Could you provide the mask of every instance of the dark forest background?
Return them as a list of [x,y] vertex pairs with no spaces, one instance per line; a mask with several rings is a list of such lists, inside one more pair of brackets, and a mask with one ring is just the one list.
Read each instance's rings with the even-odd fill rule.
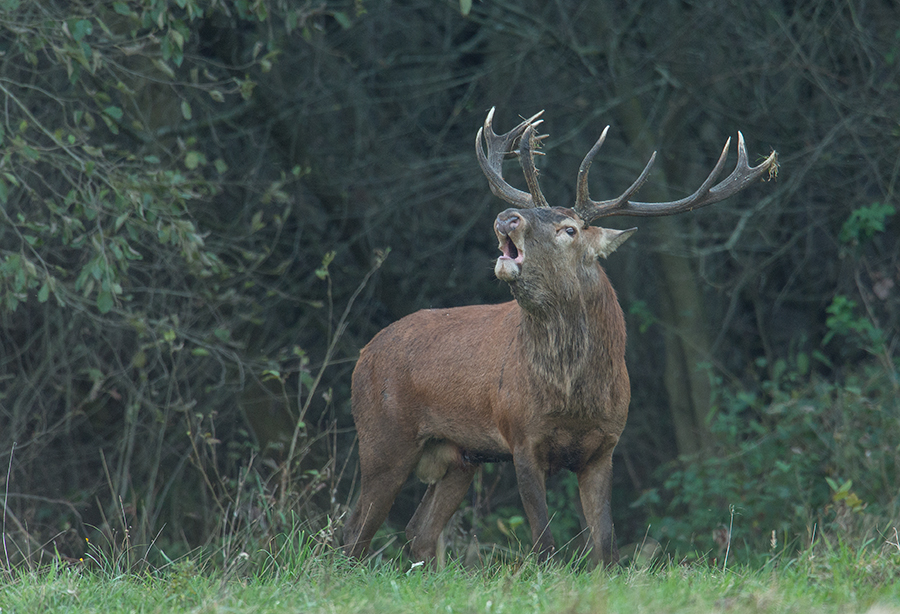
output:
[[[675,557],[717,557],[727,545],[749,557],[786,544],[891,530],[898,517],[900,422],[897,343],[900,270],[896,208],[900,160],[900,7],[894,0],[801,2],[540,0],[435,1],[141,0],[103,1],[0,0],[0,477],[5,564],[51,556],[80,557],[87,543],[173,557],[201,545],[254,552],[298,525],[326,544],[335,538],[355,486],[354,433],[349,411],[349,381],[358,351],[381,327],[417,309],[509,300],[509,289],[491,274],[497,251],[491,220],[507,205],[491,195],[474,155],[474,135],[493,105],[499,132],[546,108],[542,185],[552,204],[573,203],[576,168],[605,125],[613,128],[594,165],[592,195],[607,199],[627,188],[655,149],[660,154],[641,199],[673,199],[691,193],[710,171],[726,139],[742,130],[753,163],[777,149],[780,171],[715,207],[674,217],[608,222],[640,231],[605,264],[628,318],[632,413],[615,458],[614,516],[620,545],[656,539]],[[446,535],[458,552],[528,544],[511,467],[486,466]],[[549,493],[558,541],[579,543],[575,480],[557,475]],[[424,489],[410,481],[382,534],[385,553],[402,544],[401,531]]]

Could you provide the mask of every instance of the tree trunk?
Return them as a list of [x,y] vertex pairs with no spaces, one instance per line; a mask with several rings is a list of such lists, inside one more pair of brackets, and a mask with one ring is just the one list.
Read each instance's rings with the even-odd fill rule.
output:
[[[660,235],[666,237],[667,249],[654,252],[663,280],[664,295],[660,301],[660,318],[665,324],[664,340],[666,349],[664,379],[679,455],[699,453],[709,439],[709,429],[706,421],[710,408],[710,386],[708,376],[698,365],[709,360],[710,342],[707,331],[702,292],[690,260],[680,254],[689,254],[691,250],[685,239],[682,220],[671,217],[663,217],[655,221]],[[644,158],[648,160],[652,150],[646,120],[639,101],[627,79],[618,79],[617,92],[623,101],[617,108],[617,115],[630,141]],[[653,185],[645,185],[640,193],[648,200],[669,200],[670,196],[662,186],[667,185],[666,169],[659,165],[654,168]],[[630,74],[624,70],[619,74]]]

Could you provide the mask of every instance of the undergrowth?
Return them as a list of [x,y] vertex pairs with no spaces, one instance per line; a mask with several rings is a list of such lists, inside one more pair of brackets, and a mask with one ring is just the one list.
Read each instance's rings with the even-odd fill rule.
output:
[[896,486],[900,477],[897,443],[900,439],[900,405],[891,386],[878,370],[863,370],[840,385],[807,375],[808,382],[800,387],[789,380],[798,374],[792,372],[753,391],[722,391],[709,425],[714,439],[703,456],[681,458],[657,471],[660,487],[646,490],[633,507],[650,510],[650,534],[688,558],[723,558],[727,552],[745,562],[758,562],[768,549],[786,545],[794,551],[805,549],[819,534],[848,536],[854,539],[895,526],[900,502]]

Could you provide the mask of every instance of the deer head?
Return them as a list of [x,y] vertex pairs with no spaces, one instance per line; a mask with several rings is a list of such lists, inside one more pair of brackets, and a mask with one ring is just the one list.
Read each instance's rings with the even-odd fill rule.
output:
[[[495,276],[510,284],[514,294],[522,306],[534,305],[534,298],[540,288],[555,287],[557,293],[571,294],[566,288],[584,287],[577,275],[593,269],[592,265],[598,257],[606,258],[638,229],[616,230],[589,225],[597,218],[616,215],[649,216],[668,215],[718,202],[737,192],[764,173],[775,161],[774,153],[757,167],[749,167],[743,136],[738,134],[738,161],[735,170],[721,183],[714,185],[724,166],[730,144],[728,140],[712,172],[694,194],[681,200],[658,203],[644,203],[630,200],[648,177],[656,156],[655,151],[639,176],[619,197],[604,201],[594,201],[589,196],[588,175],[592,162],[607,137],[609,126],[604,129],[600,137],[581,163],[576,184],[576,201],[573,208],[550,207],[541,190],[534,158],[541,141],[547,135],[537,135],[536,128],[544,121],[539,118],[543,111],[525,120],[505,134],[497,135],[492,126],[494,111],[492,107],[476,137],[476,154],[493,193],[515,207],[502,212],[495,221],[494,228],[502,254],[495,264]],[[520,191],[502,178],[502,160],[512,154],[520,160],[529,192]]]

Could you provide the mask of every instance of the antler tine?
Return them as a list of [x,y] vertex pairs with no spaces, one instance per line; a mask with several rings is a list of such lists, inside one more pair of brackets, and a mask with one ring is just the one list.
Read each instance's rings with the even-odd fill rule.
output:
[[[485,120],[483,129],[479,129],[476,138],[476,153],[481,167],[488,180],[492,193],[516,207],[525,208],[549,206],[539,187],[533,157],[537,146],[544,135],[536,136],[533,129],[544,120],[537,119],[543,114],[543,110],[523,121],[510,131],[499,136],[493,131],[492,122],[495,109],[492,107]],[[515,153],[519,158],[530,193],[514,188],[502,178],[502,162],[505,156]],[[519,140],[519,150],[512,149]],[[485,145],[487,149],[487,153],[482,149]]]
[[655,153],[639,178],[623,195],[613,200],[600,202],[588,200],[583,218],[588,223],[596,218],[617,215],[625,215],[643,217],[669,215],[710,205],[721,201],[736,193],[761,176],[777,163],[777,154],[774,150],[759,166],[749,167],[744,138],[738,131],[738,158],[736,166],[732,173],[718,184],[713,185],[724,168],[730,144],[729,137],[718,160],[712,171],[700,187],[691,195],[680,200],[656,203],[629,201],[628,199],[646,178],[655,157]]
[[519,146],[519,158],[528,187],[531,194],[534,207],[548,207],[549,205],[541,191],[538,180],[538,172],[534,163],[534,153],[541,153],[534,150],[539,145],[540,139],[535,135],[534,128],[537,123],[527,125],[521,138]]
[[584,205],[590,202],[588,183],[588,173],[594,157],[597,154],[604,143],[610,127],[608,124],[595,144],[586,155],[580,166],[577,178],[575,211],[581,212]]
[[[760,164],[755,167],[749,167],[744,137],[739,130],[738,135],[738,160],[735,170],[724,180],[716,186],[710,189],[710,196],[715,195],[717,200],[711,202],[717,202],[741,190],[754,180],[773,168],[777,169],[777,152],[773,150],[771,154]],[[746,172],[739,173],[740,168]]]
[[606,211],[613,211],[621,207],[645,182],[655,161],[656,152],[654,151],[642,172],[629,188],[617,198],[605,201],[594,201],[589,198],[588,175],[593,159],[604,143],[610,126],[606,126],[598,140],[585,157],[579,169],[577,181],[575,209],[586,223],[604,215],[611,215]]

